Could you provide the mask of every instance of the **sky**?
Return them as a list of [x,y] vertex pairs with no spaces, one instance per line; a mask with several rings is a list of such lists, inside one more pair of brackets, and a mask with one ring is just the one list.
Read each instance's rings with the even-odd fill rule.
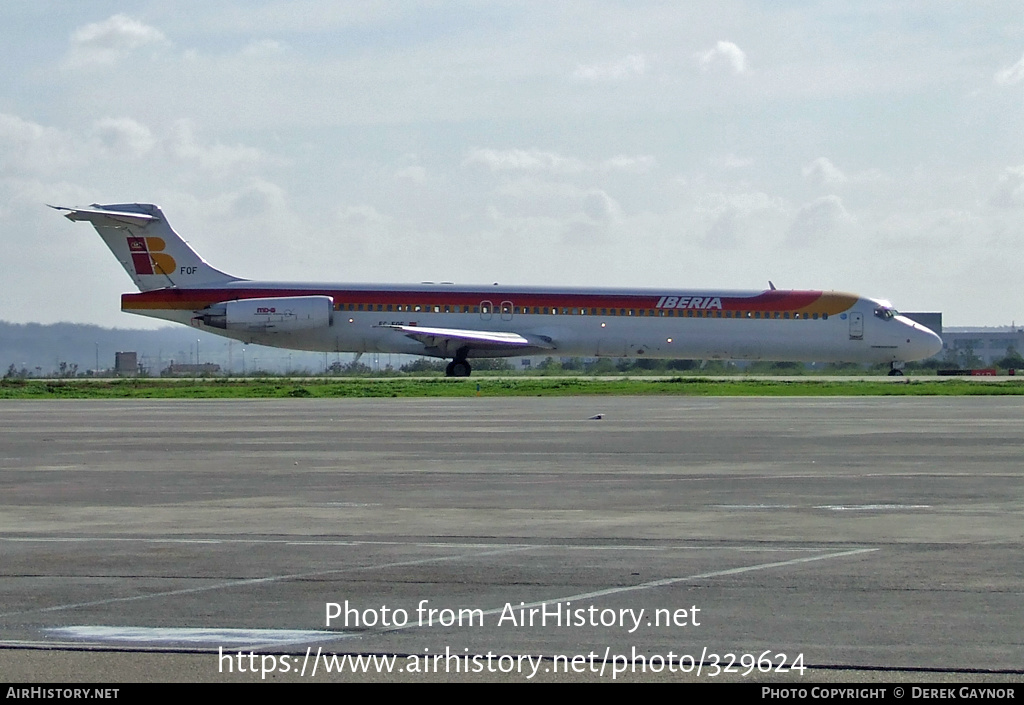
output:
[[1024,19],[1019,2],[944,2],[932,0],[531,2],[516,0],[345,3],[311,0],[220,2],[6,1],[0,35],[0,321],[155,327],[166,324],[120,312],[120,294],[134,287],[89,225],[69,222],[43,204],[158,203],[174,228],[213,266],[245,278],[350,282],[418,282],[729,289],[798,288],[848,291],[889,300],[901,311],[943,311],[945,325],[1006,325],[1024,320],[1020,283],[1024,251]]

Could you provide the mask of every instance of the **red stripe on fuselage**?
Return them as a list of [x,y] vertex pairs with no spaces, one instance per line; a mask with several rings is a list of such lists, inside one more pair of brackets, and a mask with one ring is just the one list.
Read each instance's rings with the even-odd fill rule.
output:
[[[496,291],[421,290],[381,290],[266,288],[236,289],[166,289],[122,295],[122,309],[163,309],[198,310],[217,303],[238,299],[307,296],[331,296],[337,304],[354,303],[376,305],[410,304],[476,306],[487,300],[495,307],[510,303],[516,307],[563,308],[654,309],[667,296],[702,300],[701,305],[692,308],[710,308],[714,299],[721,302],[721,310],[744,311],[795,311],[811,305],[821,297],[821,291],[793,291],[773,290],[750,296],[717,295],[712,292],[657,294],[632,294],[628,292],[603,294]],[[712,308],[719,310],[715,303]]]

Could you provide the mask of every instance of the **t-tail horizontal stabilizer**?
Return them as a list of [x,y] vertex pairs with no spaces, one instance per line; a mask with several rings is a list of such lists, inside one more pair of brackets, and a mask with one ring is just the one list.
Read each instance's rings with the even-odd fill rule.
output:
[[239,279],[218,270],[209,265],[172,229],[159,208],[151,204],[122,204],[104,205],[94,204],[87,208],[50,207],[63,212],[70,221],[90,221],[141,292],[171,287],[192,288],[225,284]]

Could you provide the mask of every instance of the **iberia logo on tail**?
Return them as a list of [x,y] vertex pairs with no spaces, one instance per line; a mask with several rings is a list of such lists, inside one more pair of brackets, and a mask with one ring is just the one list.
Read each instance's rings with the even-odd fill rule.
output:
[[127,239],[135,270],[138,275],[146,275],[161,274],[168,275],[174,272],[176,268],[176,263],[173,257],[163,251],[167,245],[161,237],[145,237],[129,236]]

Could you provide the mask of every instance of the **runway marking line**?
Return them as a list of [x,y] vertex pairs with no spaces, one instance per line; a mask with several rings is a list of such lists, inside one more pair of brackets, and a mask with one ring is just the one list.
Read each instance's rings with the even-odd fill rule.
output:
[[[559,548],[548,544],[506,546],[500,549],[452,556],[444,556],[355,567],[222,582],[213,585],[61,605],[0,614],[5,617],[37,613],[44,613],[164,597],[168,597],[245,586],[371,570],[477,558],[544,548]],[[660,579],[634,585],[622,586],[548,599],[520,606],[529,609],[550,602],[577,601],[668,586],[679,583],[745,573],[871,553],[880,550],[876,548],[862,548],[832,553],[707,572],[686,576]],[[417,624],[409,624],[402,627],[363,631],[361,637],[390,633],[421,626]],[[566,547],[561,548],[612,550],[628,548],[652,548],[648,547]],[[503,612],[504,607],[483,611],[484,616]],[[746,550],[773,551],[788,550],[760,547]],[[43,541],[76,541],[82,539],[39,539]],[[411,544],[451,547],[453,544]],[[345,542],[341,545],[356,545],[370,542]],[[344,638],[352,634],[337,633],[336,638]],[[821,549],[800,548],[791,550],[809,551]],[[278,543],[293,543],[286,541],[274,541]],[[714,551],[716,547],[704,547]],[[29,539],[5,539],[10,540],[33,540]],[[670,551],[664,547],[654,547]]]
[[[48,628],[50,632],[73,638],[97,638],[108,641],[183,641],[197,643],[204,641],[204,634],[217,636],[219,642],[239,640],[250,642],[246,648],[257,649],[299,642],[272,637],[273,633],[296,634],[300,632],[285,630],[249,630],[218,628],[197,629],[193,628],[173,628],[153,629],[130,627],[87,627]],[[547,603],[586,600],[623,593],[652,589],[680,583],[785,567],[876,552],[878,548],[863,548],[707,572],[686,576],[661,579],[629,586],[623,586],[553,598],[518,606],[521,610],[539,607]],[[406,562],[289,576],[281,576],[232,582],[213,586],[92,602],[39,609],[29,612],[44,612],[155,597],[189,593],[247,584],[269,582],[307,575],[321,575],[388,567],[499,554],[525,549],[518,546],[513,550],[493,551],[473,556],[450,556]],[[430,625],[410,623],[403,626],[367,630],[356,633],[309,631],[310,641],[330,641],[359,636],[363,638],[382,635]],[[505,606],[482,611],[482,615],[498,614],[504,612]],[[243,637],[265,637],[250,640]]]
[[[527,609],[540,607],[548,603],[585,600],[622,593],[638,591],[667,586],[674,584],[782,567],[876,552],[879,548],[863,548],[822,555],[798,558],[782,561],[752,565],[703,573],[687,576],[661,579],[630,586],[624,586],[552,598],[517,606],[516,609]],[[409,624],[402,627],[395,627],[378,631],[383,634],[421,626],[417,624]],[[484,616],[503,613],[504,607],[482,611]]]
[[272,646],[283,646],[320,641],[332,641],[352,634],[320,630],[216,628],[176,627],[138,627],[89,625],[46,628],[45,632],[77,640],[96,640],[125,643],[137,642],[144,643],[165,642],[179,644],[219,644],[229,646],[250,646],[257,642],[261,647]]
[[227,581],[211,585],[152,593],[61,605],[13,612],[0,613],[0,618],[29,614],[44,613],[163,597],[168,597],[245,586],[355,572],[467,559],[523,551],[533,547],[516,546],[511,548],[472,554],[433,557],[421,559],[322,571],[317,571],[239,580]]

